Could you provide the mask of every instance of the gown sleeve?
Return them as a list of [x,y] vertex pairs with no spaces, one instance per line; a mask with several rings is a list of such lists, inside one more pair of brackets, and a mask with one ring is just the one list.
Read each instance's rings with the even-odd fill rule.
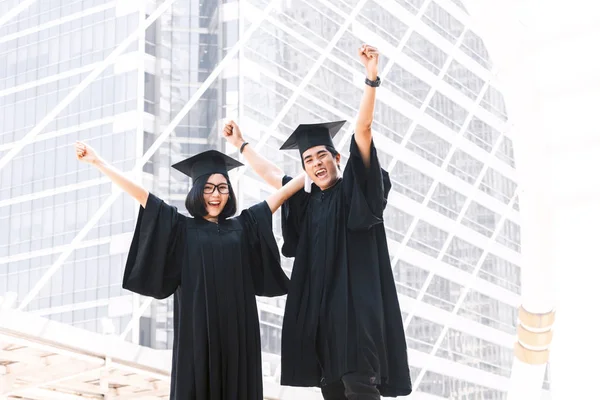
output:
[[159,299],[165,298],[174,293],[180,284],[182,267],[185,249],[185,217],[177,212],[176,208],[168,205],[154,195],[150,193],[145,208],[141,207],[139,213],[133,238],[126,263],[122,287],[133,292]]
[[383,213],[387,203],[387,198],[391,187],[391,183],[388,172],[381,168],[373,141],[371,144],[370,163],[370,167],[366,168],[362,160],[357,144],[353,135],[351,140],[349,160],[344,171],[344,193],[349,205],[348,230],[367,230],[376,225],[383,222]]
[[272,213],[267,203],[263,201],[243,211],[240,216],[244,230],[249,241],[250,257],[249,261],[252,278],[255,290],[255,295],[264,296],[277,296],[287,294],[289,280],[285,273],[281,267],[279,250],[272,229]]
[[[303,190],[300,190],[287,200],[281,207],[281,222],[283,241],[282,254],[287,257],[295,257],[301,229],[309,202],[310,195]],[[282,185],[286,184],[294,178],[287,176],[283,176]]]

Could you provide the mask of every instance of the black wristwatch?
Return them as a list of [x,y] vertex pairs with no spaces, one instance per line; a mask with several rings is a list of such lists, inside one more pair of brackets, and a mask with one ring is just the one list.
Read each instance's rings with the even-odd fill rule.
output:
[[367,85],[375,88],[380,86],[381,82],[381,80],[379,76],[376,77],[378,78],[374,81],[371,80],[367,78],[365,78],[365,84]]
[[246,146],[250,143],[246,142],[244,142],[240,147],[239,151],[240,153],[241,154],[242,154],[245,147]]

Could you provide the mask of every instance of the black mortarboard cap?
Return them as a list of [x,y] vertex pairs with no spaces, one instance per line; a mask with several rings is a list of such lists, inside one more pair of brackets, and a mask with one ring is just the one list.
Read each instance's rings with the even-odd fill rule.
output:
[[332,139],[347,121],[343,120],[341,121],[312,124],[300,124],[281,147],[280,150],[298,149],[301,155],[309,148],[320,145],[324,145],[334,147]]
[[192,181],[195,183],[198,177],[209,174],[220,173],[228,177],[228,171],[238,167],[243,166],[243,164],[232,158],[216,150],[208,150],[172,165],[172,167],[192,178]]

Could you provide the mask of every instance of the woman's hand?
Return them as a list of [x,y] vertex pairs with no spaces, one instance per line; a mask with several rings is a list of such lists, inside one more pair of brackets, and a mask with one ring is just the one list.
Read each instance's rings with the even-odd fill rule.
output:
[[80,141],[76,141],[74,146],[78,160],[91,164],[98,164],[101,160],[92,147]]
[[106,162],[98,156],[92,147],[78,140],[74,145],[77,158],[81,161],[93,165],[101,172],[106,175],[109,179],[137,201],[145,208],[149,194],[149,192],[140,185],[132,180],[124,174]]

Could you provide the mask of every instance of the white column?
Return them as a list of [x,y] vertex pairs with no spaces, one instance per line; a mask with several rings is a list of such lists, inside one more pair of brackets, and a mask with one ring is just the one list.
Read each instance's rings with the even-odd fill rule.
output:
[[[597,50],[597,41],[600,36],[600,16],[596,2],[581,0],[570,1],[546,0],[515,1],[466,0],[467,6],[498,70],[510,120],[514,124],[516,164],[524,192],[521,196],[523,265],[522,276],[522,308],[529,313],[545,315],[551,321],[556,307],[556,319],[550,354],[552,395],[554,399],[589,398],[590,394],[597,393],[596,360],[600,354],[594,340],[600,327],[596,313],[600,258],[598,250],[600,238],[600,131],[598,120],[600,101],[600,57]],[[539,399],[544,366],[542,349],[534,346],[515,359],[511,380],[510,399]],[[543,333],[546,328],[535,331],[520,330],[519,339],[542,343],[552,339]]]

